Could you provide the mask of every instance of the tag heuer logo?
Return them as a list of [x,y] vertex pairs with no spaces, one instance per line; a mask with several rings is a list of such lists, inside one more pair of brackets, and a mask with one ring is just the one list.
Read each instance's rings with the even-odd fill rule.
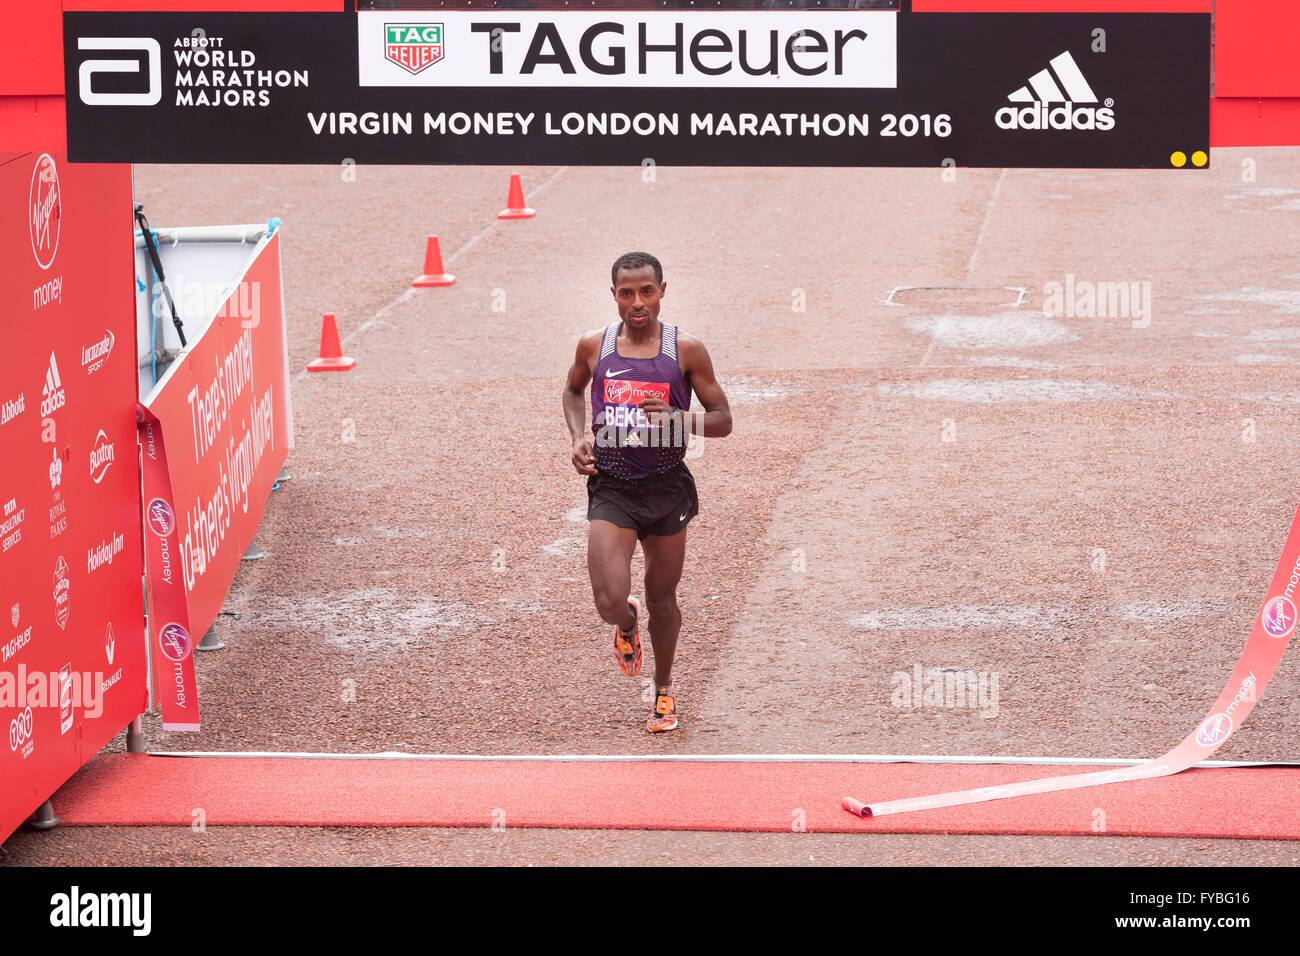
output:
[[385,24],[385,58],[413,74],[417,74],[443,58],[444,49],[443,38],[443,23],[420,24],[416,23]]

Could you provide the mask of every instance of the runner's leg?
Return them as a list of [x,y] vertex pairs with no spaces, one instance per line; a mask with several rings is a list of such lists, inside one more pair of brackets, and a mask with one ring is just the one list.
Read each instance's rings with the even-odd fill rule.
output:
[[620,527],[608,521],[590,520],[587,555],[593,598],[599,614],[605,622],[629,632],[636,622],[628,603],[630,592],[630,567],[638,536],[634,529]]
[[669,536],[647,535],[643,540],[642,545],[646,561],[645,585],[646,603],[649,616],[649,630],[654,654],[655,682],[657,686],[671,685],[672,667],[682,620],[676,597],[676,591],[684,566],[687,531],[683,530]]

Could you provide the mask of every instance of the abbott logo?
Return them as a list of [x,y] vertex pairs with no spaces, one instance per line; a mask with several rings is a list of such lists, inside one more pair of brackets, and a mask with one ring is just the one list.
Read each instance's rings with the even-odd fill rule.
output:
[[154,38],[140,37],[97,38],[93,37],[80,37],[77,49],[145,53],[148,64],[148,92],[126,93],[95,92],[93,78],[96,73],[139,73],[142,67],[137,59],[88,59],[79,66],[79,95],[82,102],[92,106],[151,106],[161,102],[161,52],[159,43]]
[[1066,51],[1049,61],[1049,66],[1029,77],[1028,82],[1008,95],[1008,101],[1016,105],[1003,107],[996,112],[996,122],[999,128],[1006,130],[1112,130],[1115,124],[1113,100],[1107,99],[1102,107],[1081,104],[1096,104],[1099,100],[1070,53]]

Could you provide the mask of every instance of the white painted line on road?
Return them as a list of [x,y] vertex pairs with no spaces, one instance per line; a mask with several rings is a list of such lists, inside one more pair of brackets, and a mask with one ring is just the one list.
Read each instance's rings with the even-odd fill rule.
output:
[[[169,757],[308,759],[364,760],[369,759],[406,760],[572,762],[722,762],[745,763],[893,763],[991,765],[1135,766],[1148,762],[1137,758],[1089,758],[1067,757],[913,755],[861,754],[619,754],[417,754],[400,752],[352,753],[286,752],[218,752],[150,751],[149,756]],[[1300,767],[1300,761],[1203,761],[1194,765],[1199,768]]]

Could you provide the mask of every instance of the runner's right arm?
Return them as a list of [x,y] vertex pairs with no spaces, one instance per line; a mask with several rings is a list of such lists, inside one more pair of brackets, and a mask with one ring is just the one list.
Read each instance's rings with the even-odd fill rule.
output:
[[596,475],[595,459],[590,442],[586,436],[585,391],[593,376],[603,331],[596,330],[584,334],[580,339],[575,354],[574,362],[568,372],[566,384],[562,397],[563,409],[572,444],[572,463],[579,474]]

